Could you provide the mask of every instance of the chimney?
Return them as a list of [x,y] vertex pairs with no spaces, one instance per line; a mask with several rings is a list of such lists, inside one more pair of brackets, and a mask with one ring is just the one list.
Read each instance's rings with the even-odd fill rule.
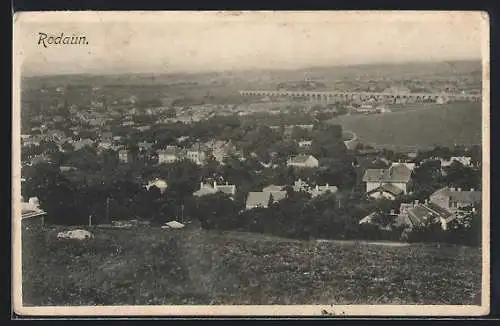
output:
[[471,193],[472,192],[476,190],[474,188],[470,188]]
[[215,180],[213,183],[213,187],[214,189],[217,188],[217,183]]
[[459,188],[456,190],[460,192],[460,191],[463,189]]
[[319,186],[317,185],[316,184],[315,188],[318,192],[319,189]]
[[425,199],[424,203],[427,204],[428,204],[428,199]]
[[200,189],[204,187],[204,185],[203,181],[201,182],[200,183]]
[[326,183],[326,188],[330,187],[329,186],[329,183]]
[[419,204],[419,200],[414,200],[414,206],[418,205]]

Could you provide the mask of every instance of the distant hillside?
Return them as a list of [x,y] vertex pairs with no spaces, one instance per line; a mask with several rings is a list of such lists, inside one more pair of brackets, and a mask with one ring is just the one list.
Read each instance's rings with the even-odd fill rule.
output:
[[156,73],[152,74],[140,73],[135,74],[131,73],[99,75],[84,74],[78,75],[36,76],[24,78],[26,82],[44,84],[48,86],[66,84],[98,84],[102,85],[113,84],[160,84],[183,83],[198,83],[209,84],[216,80],[235,83],[258,82],[269,82],[277,80],[301,80],[306,75],[322,78],[326,76],[337,79],[363,77],[384,77],[389,78],[393,77],[437,75],[450,76],[460,74],[481,74],[481,64],[479,60],[474,61],[425,62],[411,63],[371,64],[344,66],[318,67],[296,69],[292,70],[265,70],[257,69],[253,70],[193,73]]

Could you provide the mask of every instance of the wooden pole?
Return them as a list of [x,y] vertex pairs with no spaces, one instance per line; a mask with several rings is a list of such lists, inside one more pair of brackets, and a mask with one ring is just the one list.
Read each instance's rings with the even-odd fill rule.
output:
[[109,207],[109,197],[107,197],[106,202],[106,220],[109,224],[110,223],[110,219],[109,212],[110,214],[109,210],[110,212]]

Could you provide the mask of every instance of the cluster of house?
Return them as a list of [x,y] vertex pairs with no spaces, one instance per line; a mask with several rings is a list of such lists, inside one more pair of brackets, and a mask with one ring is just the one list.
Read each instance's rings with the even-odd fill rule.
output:
[[450,222],[458,218],[468,209],[475,212],[475,205],[481,203],[482,197],[482,192],[474,189],[465,190],[458,188],[443,187],[432,194],[422,204],[417,201],[410,203],[402,203],[400,209],[400,213],[396,221],[396,225],[401,225],[410,229],[425,225],[428,221],[439,221],[443,230],[447,230]]
[[[255,191],[249,192],[247,198],[246,197],[245,209],[249,210],[255,208],[267,208],[270,204],[278,202],[286,198],[288,194],[286,190],[287,186],[283,185],[270,185],[263,188],[262,191]],[[201,181],[199,189],[194,192],[192,196],[199,197],[215,194],[220,192],[229,196],[229,198],[234,199],[237,191],[236,186],[227,182],[219,184],[215,181],[206,183],[202,182]],[[300,179],[295,181],[292,187],[295,192],[304,192],[309,194],[313,198],[328,193],[335,193],[338,191],[338,187],[329,184],[312,186]]]
[[[366,169],[363,177],[363,181],[366,185],[366,192],[368,196],[375,199],[379,199],[383,198],[393,200],[400,195],[407,194],[410,186],[413,172],[417,166],[417,164],[412,162],[392,162],[388,168],[378,169]],[[447,159],[439,158],[431,158],[434,160],[440,161],[442,172],[445,175],[445,168],[450,166],[455,163],[458,163],[466,167],[474,167],[471,157],[465,156],[454,156]]]
[[[467,189],[444,187],[431,194],[428,199],[423,202],[415,201],[411,203],[402,203],[399,210],[399,214],[390,213],[396,217],[396,226],[401,226],[407,230],[426,225],[431,221],[439,221],[443,230],[447,230],[449,223],[463,215],[465,211],[469,210],[474,211],[474,205],[481,203],[482,192],[474,189]],[[416,167],[415,163],[399,162],[394,162],[388,168],[382,169],[367,169],[363,177],[363,181],[366,185],[366,195],[375,199],[386,199],[393,200],[400,195],[407,194],[409,190],[413,171]],[[457,157],[446,159],[435,158],[441,162],[441,168],[446,167],[456,162],[469,167],[473,165],[470,157]],[[374,212],[360,220],[360,224],[369,223],[373,223],[373,217],[378,213]]]
[[[213,140],[205,143],[196,143],[189,147],[182,147],[175,145],[170,145],[163,149],[156,151],[155,154],[157,156],[158,164],[168,164],[183,160],[188,160],[198,165],[203,165],[208,161],[209,157],[213,157],[219,164],[224,164],[225,159],[231,155],[238,155],[239,152],[231,141],[223,141]],[[118,151],[118,157],[121,162],[128,163],[135,159],[133,153],[129,150],[123,149]],[[140,149],[150,149],[150,146],[139,146]]]
[[[267,208],[270,204],[278,202],[287,197],[287,191],[285,190],[287,186],[279,185],[270,185],[257,192],[249,192],[246,202],[245,207],[247,210],[260,207],[263,208]],[[310,186],[307,182],[300,179],[295,181],[292,187],[295,192],[304,192],[309,194],[312,198],[329,193],[337,193],[338,188],[329,184],[323,185]]]

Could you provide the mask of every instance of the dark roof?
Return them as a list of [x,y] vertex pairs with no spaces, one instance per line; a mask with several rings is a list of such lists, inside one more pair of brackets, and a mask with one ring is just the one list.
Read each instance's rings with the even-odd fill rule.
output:
[[387,192],[395,196],[401,195],[403,192],[403,190],[391,184],[389,184],[385,183],[387,184],[382,184],[382,185],[370,191],[369,193],[380,192]]
[[234,185],[217,185],[217,190],[222,192],[228,195],[233,196],[236,191],[236,186]]
[[447,187],[438,190],[431,195],[431,197],[438,196],[442,196],[449,197],[452,201],[470,205],[481,202],[482,198],[482,191],[458,190],[453,190]]
[[401,165],[397,165],[391,167],[387,169],[367,169],[363,177],[363,181],[366,182],[394,183],[395,182],[408,182],[411,177],[411,170],[406,167],[407,166]]
[[246,202],[246,206],[249,207],[253,207],[258,206],[267,207],[269,202],[271,193],[269,192],[249,192]]
[[274,202],[280,201],[281,200],[286,198],[287,192],[285,191],[270,191],[268,192],[272,195],[273,201]]
[[442,218],[448,221],[454,218],[454,216],[452,213],[445,210],[434,204],[430,203],[424,204],[418,204],[408,210],[408,216],[413,226],[423,225],[424,221],[430,220],[434,220],[438,218]]

